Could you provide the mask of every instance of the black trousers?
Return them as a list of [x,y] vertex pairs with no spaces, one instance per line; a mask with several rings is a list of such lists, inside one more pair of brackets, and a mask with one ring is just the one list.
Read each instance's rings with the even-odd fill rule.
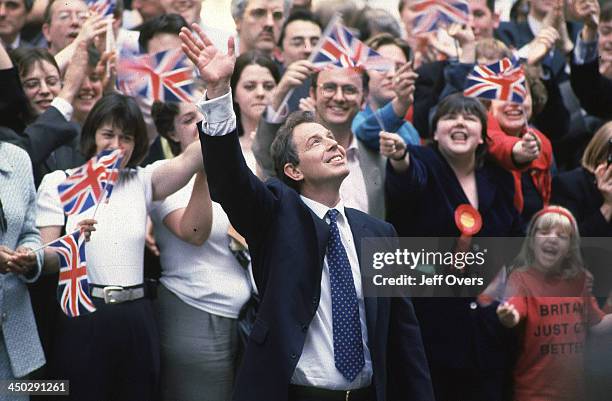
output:
[[159,338],[149,299],[141,299],[107,306],[101,299],[93,298],[97,310],[93,313],[76,318],[60,317],[51,358],[49,362],[51,371],[56,379],[69,379],[70,397],[58,397],[58,400],[93,401],[152,401],[158,397],[160,364],[159,345]]

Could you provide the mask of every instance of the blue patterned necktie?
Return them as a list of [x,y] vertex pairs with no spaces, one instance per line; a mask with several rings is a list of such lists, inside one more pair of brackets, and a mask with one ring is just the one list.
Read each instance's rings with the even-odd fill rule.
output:
[[337,222],[338,209],[330,209],[327,214],[330,220],[330,236],[327,247],[327,261],[329,269],[331,289],[333,332],[334,358],[335,366],[349,382],[353,381],[357,375],[363,368],[365,364],[358,301],[350,264],[345,248],[342,244]]

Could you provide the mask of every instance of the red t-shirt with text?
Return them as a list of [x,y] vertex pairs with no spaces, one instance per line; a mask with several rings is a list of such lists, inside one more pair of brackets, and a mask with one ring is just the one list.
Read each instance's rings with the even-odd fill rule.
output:
[[586,275],[582,272],[572,278],[549,277],[537,269],[531,269],[515,271],[509,276],[508,287],[510,292],[508,302],[514,305],[519,313],[521,320],[518,327],[521,332],[521,350],[514,372],[514,401],[575,401],[584,399],[583,380],[584,369],[583,365],[585,341],[588,327],[600,322],[604,315],[599,308],[586,283]]

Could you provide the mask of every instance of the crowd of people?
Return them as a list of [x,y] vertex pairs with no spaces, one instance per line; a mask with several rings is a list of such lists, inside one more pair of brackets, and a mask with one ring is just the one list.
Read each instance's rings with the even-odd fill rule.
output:
[[[596,260],[610,260],[612,229],[612,2],[605,0],[466,0],[470,15],[464,23],[449,23],[423,33],[421,1],[399,0],[397,10],[374,8],[346,0],[226,0],[236,29],[211,28],[199,0],[115,0],[113,12],[106,17],[101,5],[83,0],[0,0],[0,379],[70,380],[69,395],[57,399],[88,400],[324,401],[331,400],[376,401],[608,401],[612,372],[612,290],[606,266],[588,266],[592,258],[581,251],[581,240],[595,236],[605,243]],[[376,237],[392,246],[395,236],[461,239],[485,237],[524,237],[522,247],[503,271],[501,295],[490,297],[372,297],[365,293],[361,239]],[[196,71],[191,102],[146,99],[123,92],[116,85],[120,60],[180,48]],[[93,208],[67,216],[57,186],[100,151],[121,149],[123,157],[112,197]],[[76,230],[84,233],[88,289],[95,311],[76,317],[66,316],[56,299],[60,264],[56,251],[42,246]],[[389,62],[385,71],[363,68],[319,68],[313,59],[337,10],[351,33]],[[493,64],[505,58],[520,60],[526,81],[522,102],[480,99],[463,94],[474,66]],[[471,231],[456,214],[466,209],[479,229]],[[28,400],[28,394],[10,394],[0,388],[0,400]]]

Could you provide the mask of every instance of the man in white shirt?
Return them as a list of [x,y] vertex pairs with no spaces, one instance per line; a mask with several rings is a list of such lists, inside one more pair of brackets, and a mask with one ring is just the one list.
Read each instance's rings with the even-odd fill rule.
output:
[[360,274],[359,245],[364,237],[393,237],[396,233],[390,225],[344,205],[339,188],[349,172],[346,152],[330,130],[315,121],[309,112],[299,112],[291,115],[272,145],[275,166],[282,182],[271,180],[264,184],[247,168],[239,146],[229,84],[235,61],[233,41],[226,55],[221,55],[201,31],[195,28],[202,41],[200,46],[186,28],[181,34],[186,53],[197,66],[203,79],[208,83],[206,96],[198,105],[205,116],[206,125],[199,126],[206,171],[213,199],[221,204],[235,227],[247,240],[252,257],[253,275],[262,299],[237,379],[233,399],[237,401],[293,401],[326,400],[375,401],[412,399],[421,401],[434,400],[417,322],[410,301],[404,298],[371,298],[364,296]]

